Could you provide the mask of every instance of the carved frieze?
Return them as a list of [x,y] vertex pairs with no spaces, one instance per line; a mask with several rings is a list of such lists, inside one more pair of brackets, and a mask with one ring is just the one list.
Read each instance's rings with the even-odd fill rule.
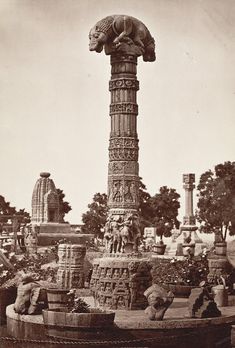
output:
[[138,206],[139,183],[139,177],[135,176],[128,178],[127,177],[109,176],[108,189],[108,204],[110,207],[114,203],[119,205],[125,205],[125,203],[130,204],[136,206]]
[[99,264],[97,261],[94,263],[90,286],[94,294],[95,300],[97,302],[103,307],[113,309],[142,309],[146,307],[147,303],[144,293],[145,291],[151,284],[152,277],[150,272],[151,266],[148,262],[136,259],[134,260],[121,257],[119,260],[112,258],[106,258],[105,262],[100,261]]
[[138,139],[133,137],[115,137],[110,139],[109,149],[125,147],[132,148],[137,148],[138,150]]
[[109,90],[111,91],[117,89],[130,89],[139,90],[139,81],[135,79],[123,78],[119,78],[117,79],[113,79],[109,81]]
[[112,138],[110,139],[109,152],[109,157],[110,161],[115,161],[115,160],[119,161],[123,160],[124,161],[138,161],[138,139],[134,138],[130,138],[126,137],[127,138],[121,137],[115,137],[117,138]]
[[134,103],[126,102],[122,102],[120,103],[114,103],[110,105],[110,115],[117,114],[126,114],[124,113],[130,114],[128,113],[138,115],[138,105]]
[[127,160],[134,161],[138,161],[138,149],[122,148],[118,148],[116,149],[111,149],[109,152],[109,157],[110,161],[118,160],[122,160],[126,161]]
[[113,162],[109,162],[109,175],[122,174],[129,174],[138,175],[139,167],[138,162],[132,161],[111,161]]

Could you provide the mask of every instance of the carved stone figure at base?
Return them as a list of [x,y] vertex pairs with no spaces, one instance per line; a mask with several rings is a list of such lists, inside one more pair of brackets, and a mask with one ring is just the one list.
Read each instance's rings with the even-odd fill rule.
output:
[[22,280],[17,289],[17,297],[14,305],[14,309],[16,313],[23,314],[33,314],[38,312],[38,304],[40,293],[40,284],[35,281],[31,276],[27,275],[22,278]]
[[149,305],[145,310],[145,312],[148,316],[150,320],[162,320],[166,311],[173,301],[174,297],[174,294],[170,291],[168,291],[156,284],[154,284],[145,291],[144,294],[148,301]]

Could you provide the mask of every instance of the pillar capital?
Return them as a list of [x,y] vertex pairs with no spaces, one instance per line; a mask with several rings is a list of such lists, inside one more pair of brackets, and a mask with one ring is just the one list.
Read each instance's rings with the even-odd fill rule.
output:
[[129,58],[143,56],[143,61],[153,61],[156,59],[155,54],[155,42],[146,26],[139,20],[133,17],[126,15],[110,15],[98,21],[90,31],[89,36],[89,47],[90,51],[95,51],[100,53],[104,48],[106,55],[111,55],[112,57],[119,56],[119,57],[124,55]]
[[194,184],[195,182],[195,174],[190,173],[188,174],[183,174],[183,183],[186,184]]

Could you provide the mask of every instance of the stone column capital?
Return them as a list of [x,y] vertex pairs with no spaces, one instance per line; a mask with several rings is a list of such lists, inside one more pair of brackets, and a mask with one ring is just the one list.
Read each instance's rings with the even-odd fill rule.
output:
[[136,57],[143,56],[143,61],[153,61],[156,59],[155,52],[155,42],[146,26],[139,20],[133,17],[126,15],[111,15],[99,20],[90,31],[89,36],[89,47],[90,51],[95,51],[100,53],[104,47],[106,55],[127,55]]
[[183,174],[183,183],[186,184],[191,184],[195,183],[195,174],[190,173],[188,174]]

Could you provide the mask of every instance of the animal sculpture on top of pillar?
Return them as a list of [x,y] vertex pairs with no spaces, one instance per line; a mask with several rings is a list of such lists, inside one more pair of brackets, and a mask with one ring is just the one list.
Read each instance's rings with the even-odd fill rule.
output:
[[89,36],[90,42],[89,47],[90,51],[100,52],[104,49],[106,54],[111,56],[111,79],[109,83],[109,89],[111,93],[111,103],[110,107],[111,127],[109,146],[108,191],[108,204],[109,212],[107,222],[105,228],[105,234],[107,251],[113,253],[137,251],[140,234],[138,210],[139,206],[139,176],[137,122],[138,108],[136,97],[136,93],[139,88],[139,82],[136,77],[137,57],[142,55],[144,61],[155,61],[155,45],[154,40],[146,26],[142,22],[135,18],[124,15],[113,15],[100,20],[91,30]]
[[111,128],[109,146],[108,191],[108,217],[105,227],[106,253],[102,258],[94,260],[90,285],[96,301],[102,307],[114,309],[144,309],[147,305],[147,301],[144,295],[145,290],[151,285],[150,265],[147,260],[138,254],[138,244],[140,236],[139,217],[138,213],[139,207],[139,179],[137,121],[138,109],[136,93],[139,88],[139,83],[136,76],[137,58],[142,55],[144,61],[155,61],[155,47],[154,40],[145,25],[137,19],[126,15],[113,15],[100,20],[89,32],[89,50],[100,53],[104,49],[105,53],[111,57],[111,79],[109,83],[109,89],[111,93],[111,103],[110,108]]

